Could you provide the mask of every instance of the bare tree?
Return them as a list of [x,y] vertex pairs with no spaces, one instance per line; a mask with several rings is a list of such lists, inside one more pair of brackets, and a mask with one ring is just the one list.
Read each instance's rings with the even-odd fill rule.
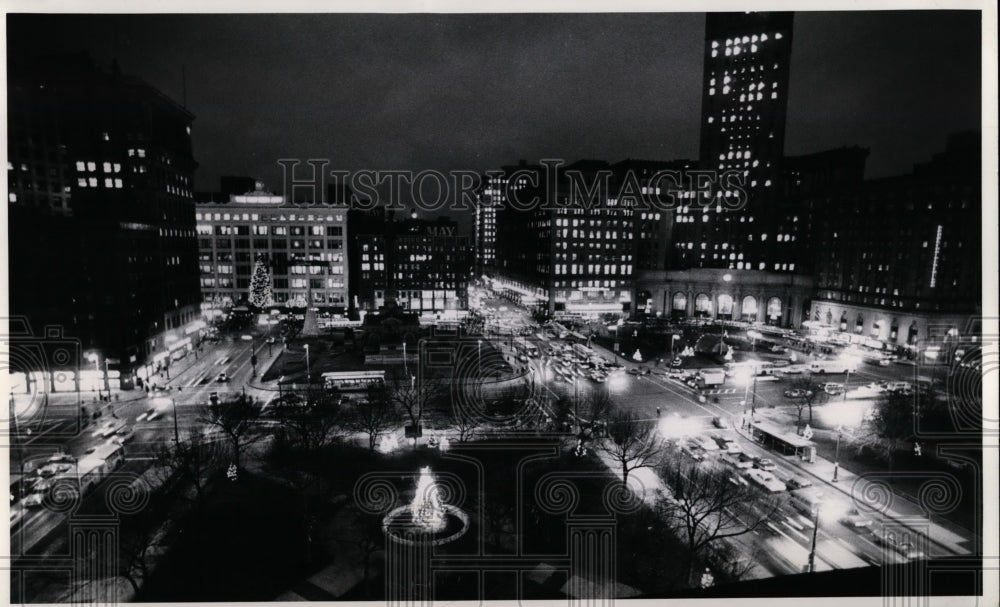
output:
[[162,467],[168,475],[176,474],[190,481],[195,490],[195,501],[201,504],[211,471],[218,469],[224,462],[219,443],[207,440],[200,432],[195,431],[186,439],[177,443],[170,442],[160,446],[155,457],[157,466]]
[[233,464],[238,468],[240,464],[240,458],[243,450],[263,437],[260,425],[262,409],[261,403],[252,397],[240,394],[234,398],[206,406],[201,415],[201,421],[209,426],[218,430],[229,442],[232,450]]
[[423,416],[431,404],[441,399],[447,392],[447,384],[440,378],[423,377],[418,379],[416,376],[406,377],[396,375],[387,379],[385,385],[392,402],[405,413],[414,427],[420,426]]
[[629,472],[639,468],[655,466],[658,461],[663,445],[655,424],[649,421],[637,419],[631,412],[619,412],[612,417],[608,424],[608,437],[595,443],[595,448],[613,458],[622,471],[622,484],[627,484]]
[[821,404],[826,401],[828,395],[810,375],[804,375],[793,380],[790,385],[791,389],[800,390],[804,395],[794,399],[798,414],[797,427],[802,427],[802,414],[804,409],[808,409],[808,424],[813,425],[813,406]]
[[611,420],[615,405],[607,389],[593,389],[583,400],[579,411],[582,439],[588,440],[600,434],[605,425]]
[[347,426],[354,431],[361,432],[367,435],[370,450],[374,451],[381,436],[399,420],[399,413],[391,396],[384,386],[375,385],[369,388],[364,402],[356,404],[348,416]]
[[306,452],[316,451],[343,437],[342,429],[346,419],[337,394],[319,390],[309,390],[304,393],[290,392],[272,402],[269,408],[270,414],[280,425]]
[[704,468],[675,455],[667,459],[659,471],[671,495],[667,497],[664,507],[665,514],[685,542],[688,552],[688,581],[692,583],[696,562],[705,555],[707,549],[716,545],[721,541],[751,532],[765,524],[777,512],[777,502],[769,499],[755,488],[730,477],[730,472],[724,470]]

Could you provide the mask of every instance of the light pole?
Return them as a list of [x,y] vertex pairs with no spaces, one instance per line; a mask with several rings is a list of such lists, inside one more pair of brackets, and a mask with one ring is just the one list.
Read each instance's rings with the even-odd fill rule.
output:
[[406,338],[404,334],[403,341],[403,349],[404,375],[408,375],[408,369],[406,345]]
[[478,369],[477,374],[481,376],[481,347],[482,339],[477,340],[477,365]]
[[100,359],[98,354],[92,352],[87,355],[87,359],[95,364],[95,370],[98,374],[97,380],[97,386],[98,398],[102,398],[102,394],[100,386]]
[[179,446],[179,430],[178,423],[176,401],[172,395],[170,398],[172,404],[173,414],[173,419],[175,444]]
[[311,385],[311,374],[310,367],[309,348],[309,344],[305,344],[304,348],[305,348],[306,357],[307,377],[307,385]]
[[808,565],[809,573],[813,573],[815,570],[815,557],[819,520],[819,511],[820,509],[817,505],[814,518],[814,527],[812,537],[811,548],[808,561]]
[[837,430],[837,439],[835,453],[834,472],[832,482],[838,482],[839,460],[839,453],[841,438],[843,430],[842,426],[838,425]]

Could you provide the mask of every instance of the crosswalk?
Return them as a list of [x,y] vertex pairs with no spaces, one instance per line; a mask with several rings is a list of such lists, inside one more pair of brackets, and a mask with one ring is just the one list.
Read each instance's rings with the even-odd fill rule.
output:
[[722,389],[715,389],[705,390],[701,391],[702,394],[709,395],[723,395],[734,394],[738,392],[738,390],[734,388],[724,388]]

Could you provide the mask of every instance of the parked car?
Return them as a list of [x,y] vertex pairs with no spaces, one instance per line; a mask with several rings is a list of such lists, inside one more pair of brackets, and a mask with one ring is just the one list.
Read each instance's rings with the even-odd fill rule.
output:
[[680,367],[682,364],[682,359],[678,358],[675,358],[671,361],[670,366],[676,368]]

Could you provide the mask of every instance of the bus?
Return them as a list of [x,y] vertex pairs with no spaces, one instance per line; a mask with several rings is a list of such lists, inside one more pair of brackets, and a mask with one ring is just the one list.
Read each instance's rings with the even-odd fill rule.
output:
[[856,365],[853,361],[837,360],[821,360],[810,363],[809,369],[810,373],[824,374],[825,373],[842,374],[856,371]]
[[59,478],[78,482],[80,494],[85,494],[113,472],[122,466],[125,460],[125,455],[123,446],[113,443],[108,443],[98,447],[94,452],[79,460],[76,467],[76,472],[66,473]]
[[591,348],[582,343],[578,343],[573,345],[573,353],[582,359],[589,360],[595,355],[595,351]]
[[822,502],[822,493],[814,490],[804,489],[800,489],[790,492],[790,504],[797,510],[801,512],[811,519],[816,517]]
[[362,391],[367,390],[369,386],[384,384],[385,378],[385,370],[365,370],[363,371],[331,372],[322,373],[325,388],[330,391]]
[[538,350],[536,346],[523,337],[516,337],[514,341],[515,346],[523,353],[531,357],[538,357]]

